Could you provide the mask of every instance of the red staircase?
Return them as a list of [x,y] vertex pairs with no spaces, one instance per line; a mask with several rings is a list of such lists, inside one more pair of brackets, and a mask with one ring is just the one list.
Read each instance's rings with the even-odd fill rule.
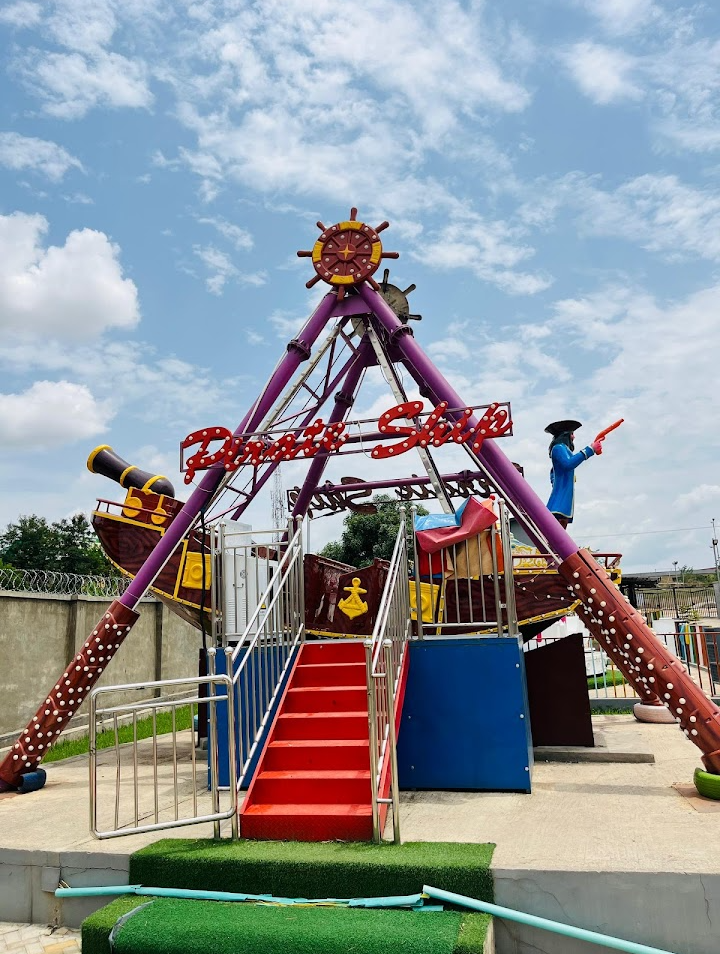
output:
[[[321,841],[334,839],[351,840],[370,840],[372,836],[372,817],[368,733],[368,715],[364,647],[360,642],[312,643],[302,645],[240,814],[241,837],[254,839]],[[382,806],[381,820],[385,817],[386,807]]]

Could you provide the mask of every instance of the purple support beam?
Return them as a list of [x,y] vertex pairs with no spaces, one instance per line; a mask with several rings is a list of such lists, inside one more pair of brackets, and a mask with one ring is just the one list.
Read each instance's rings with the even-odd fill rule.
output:
[[[342,421],[347,415],[354,402],[355,394],[363,373],[367,367],[375,364],[375,355],[367,334],[362,340],[357,350],[353,363],[348,372],[341,389],[336,396],[333,409],[328,419],[329,424]],[[320,451],[313,459],[293,508],[293,517],[304,516],[324,471],[330,455],[325,451]]]
[[[578,551],[578,547],[541,500],[497,445],[495,440],[491,439],[483,443],[479,456],[493,481],[508,500],[520,505],[546,539],[552,551],[563,561]],[[412,376],[420,386],[426,386],[438,400],[448,401],[450,407],[462,407],[467,406],[413,338],[411,330],[401,322],[379,293],[372,289],[366,282],[358,286],[359,295],[389,334],[395,346],[405,361]],[[543,542],[537,540],[531,525],[525,528],[543,550]],[[477,426],[477,418],[473,417],[468,423],[468,427]],[[523,521],[521,513],[518,518],[522,525]]]
[[[185,537],[202,509],[212,497],[225,475],[224,469],[219,467],[209,469],[153,550],[120,600],[123,605],[132,609],[145,593],[174,551],[179,542]],[[256,405],[247,413],[234,432],[236,436],[257,427],[289,382],[302,361],[309,357],[312,346],[332,315],[337,305],[335,294],[330,292],[322,300],[303,328],[298,338],[288,344],[287,352],[275,370]]]

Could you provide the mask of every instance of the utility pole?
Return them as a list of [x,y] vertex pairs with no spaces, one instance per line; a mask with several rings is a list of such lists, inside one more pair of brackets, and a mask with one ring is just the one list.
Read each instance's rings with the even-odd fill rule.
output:
[[716,576],[716,580],[720,585],[720,564],[717,533],[715,525],[715,518],[711,520],[713,529],[712,544]]

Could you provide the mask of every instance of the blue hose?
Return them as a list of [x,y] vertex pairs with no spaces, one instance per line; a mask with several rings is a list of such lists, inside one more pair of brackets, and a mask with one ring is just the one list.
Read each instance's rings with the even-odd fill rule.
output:
[[568,937],[596,944],[631,954],[675,954],[677,953],[614,937],[496,905],[449,892],[429,886],[423,886],[423,893],[429,897],[449,903],[490,914],[494,916],[545,930]]

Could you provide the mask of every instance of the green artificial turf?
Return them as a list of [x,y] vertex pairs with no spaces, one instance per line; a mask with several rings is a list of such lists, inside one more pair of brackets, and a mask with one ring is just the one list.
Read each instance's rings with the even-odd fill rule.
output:
[[375,845],[370,843],[239,841],[164,839],[133,854],[130,860],[129,883],[152,887],[171,887],[242,892],[280,896],[313,898],[336,897],[340,898],[402,895],[420,892],[424,884],[487,901],[493,901],[493,883],[490,866],[494,845],[432,842]]
[[[487,917],[450,912],[426,913],[395,910],[372,910],[294,906],[286,907],[168,899],[158,899],[129,918],[115,937],[115,954],[264,954],[414,954],[481,954],[489,921]],[[84,922],[82,938],[83,954],[109,954],[108,934],[116,920],[144,900],[136,897],[119,899]]]
[[478,954],[483,951],[487,935],[492,919],[491,915],[480,913],[463,913],[459,934],[456,942],[454,954]]
[[119,918],[128,913],[150,899],[145,897],[129,896],[124,896],[116,899],[87,918],[82,922],[81,937],[83,954],[110,954],[109,937],[110,932]]
[[[89,753],[89,739],[87,735],[78,738],[66,739],[58,742],[47,752],[43,761],[47,763]],[[172,716],[170,711],[159,710],[156,717],[156,731],[158,735],[172,733]],[[175,725],[176,731],[187,730],[190,726],[190,706],[184,706],[176,708],[176,720]],[[152,716],[137,720],[137,736],[138,740],[151,737],[153,733],[153,725]],[[111,748],[115,743],[114,731],[107,730],[96,733],[96,745],[98,749]],[[126,724],[119,727],[118,732],[118,744],[125,744],[133,741],[133,724]]]

